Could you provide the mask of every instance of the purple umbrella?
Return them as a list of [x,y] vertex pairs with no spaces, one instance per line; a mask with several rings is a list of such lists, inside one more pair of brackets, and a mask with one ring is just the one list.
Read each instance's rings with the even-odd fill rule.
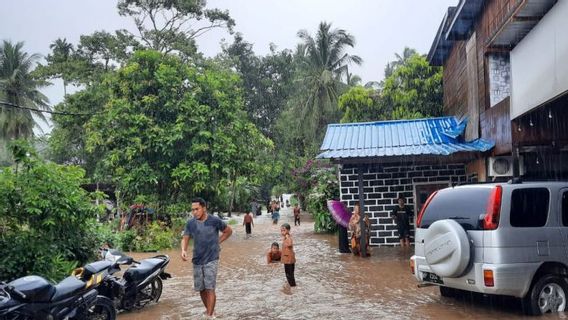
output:
[[342,202],[337,200],[328,200],[327,203],[328,209],[330,212],[333,218],[337,223],[338,224],[346,228],[348,228],[349,222],[351,215],[351,213],[350,213]]

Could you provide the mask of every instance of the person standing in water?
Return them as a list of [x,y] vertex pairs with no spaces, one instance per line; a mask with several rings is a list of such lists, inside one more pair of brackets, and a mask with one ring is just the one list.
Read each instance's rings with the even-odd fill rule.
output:
[[413,214],[411,208],[405,204],[405,199],[402,195],[397,199],[398,203],[392,211],[391,215],[394,219],[396,223],[401,247],[410,247],[410,218]]
[[205,200],[201,198],[196,198],[192,200],[192,212],[193,218],[187,222],[181,243],[181,257],[183,261],[188,261],[188,255],[187,251],[190,238],[194,239],[192,260],[193,266],[194,289],[200,292],[201,299],[206,309],[204,316],[213,318],[216,301],[215,287],[219,261],[220,244],[232,235],[232,229],[227,224],[217,217],[208,214]]
[[277,225],[280,217],[279,209],[280,211],[280,206],[278,201],[274,201],[272,204],[272,215],[271,217],[274,225]]
[[287,223],[281,224],[281,234],[283,238],[282,247],[281,260],[284,265],[285,274],[289,287],[295,287],[296,285],[294,273],[296,259],[293,247],[293,243],[292,238],[290,234],[291,226]]
[[250,213],[246,213],[243,220],[243,226],[245,226],[246,234],[246,238],[248,239],[251,235],[252,231],[252,227],[254,226],[253,216],[251,211]]
[[298,204],[295,204],[293,209],[294,221],[294,225],[296,226],[300,226],[300,219],[301,209],[300,209]]
[[[362,235],[360,223],[361,216],[360,215],[360,208],[359,203],[355,203],[352,215],[349,221],[349,230],[352,234],[351,243],[351,250],[354,255],[361,255],[361,251],[360,247],[361,241],[361,235]],[[370,257],[370,242],[369,244],[370,236],[370,221],[366,214],[364,218],[365,234],[365,242],[366,255]]]

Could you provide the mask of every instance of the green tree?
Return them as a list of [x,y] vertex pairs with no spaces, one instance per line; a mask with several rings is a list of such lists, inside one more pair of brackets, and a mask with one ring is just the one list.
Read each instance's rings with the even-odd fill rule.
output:
[[36,119],[46,122],[46,119],[41,110],[50,110],[47,97],[38,90],[48,84],[44,81],[35,79],[31,73],[35,63],[39,58],[39,54],[34,54],[30,55],[22,50],[24,43],[20,42],[14,44],[8,41],[4,41],[0,47],[0,99],[11,104],[27,108],[29,109],[10,107],[4,105],[0,106],[0,138],[4,143],[9,139],[29,138],[33,136],[33,131],[34,127],[38,126]]
[[95,171],[103,154],[97,153],[89,153],[86,149],[86,125],[96,113],[102,112],[104,106],[109,99],[110,93],[104,82],[89,84],[82,90],[70,95],[66,96],[64,101],[54,107],[54,110],[63,114],[56,114],[52,116],[53,127],[48,140],[49,147],[48,158],[58,163],[78,165],[85,169],[87,177],[94,178]]
[[0,172],[0,246],[2,250],[0,257],[0,279],[8,280],[31,274],[36,274],[45,276],[52,280],[59,280],[70,272],[75,266],[85,263],[94,257],[94,251],[99,244],[93,229],[95,212],[86,192],[80,187],[83,182],[84,170],[74,166],[62,166],[40,160],[28,143],[18,141],[12,144],[11,150],[16,161],[16,166],[3,168]]
[[133,38],[135,37],[119,29],[114,35],[104,31],[97,31],[89,35],[82,35],[76,49],[64,39],[58,39],[49,47],[53,50],[46,58],[46,64],[38,66],[34,73],[39,77],[46,79],[63,79],[65,93],[66,95],[66,86],[70,84],[81,86],[99,83],[107,72],[111,71],[119,67],[127,61],[134,50],[142,46]]
[[[206,1],[202,0],[154,0],[150,1],[130,0],[120,0],[118,4],[119,14],[133,19],[138,31],[138,37],[145,47],[164,53],[176,52],[185,57],[191,56],[196,53],[195,39],[208,31],[218,28],[225,28],[231,31],[235,23],[227,11],[216,9],[206,9]],[[207,22],[203,25],[196,26],[197,21]]]
[[297,115],[303,119],[301,127],[307,138],[317,144],[321,139],[327,124],[331,121],[337,121],[340,117],[337,105],[342,76],[347,76],[347,67],[350,63],[361,64],[363,59],[355,55],[351,55],[345,52],[348,47],[354,47],[355,43],[354,37],[342,29],[332,29],[330,24],[321,22],[314,38],[305,30],[298,31],[298,36],[302,41],[302,46],[298,49],[299,61],[299,74],[298,89],[301,95],[293,103],[297,103]]
[[221,183],[257,171],[254,154],[264,148],[271,148],[271,143],[248,120],[242,108],[243,104],[238,75],[211,63],[198,68],[183,64],[180,59],[154,51],[138,51],[129,63],[108,78],[105,83],[110,93],[109,98],[102,111],[94,116],[87,125],[87,148],[92,153],[102,154],[101,170],[112,177],[127,200],[132,200],[138,195],[155,195],[160,209],[169,203],[185,199],[193,194],[200,193],[210,199],[215,196]]
[[78,58],[88,62],[94,69],[98,69],[106,72],[122,65],[131,57],[131,52],[141,47],[141,46],[132,35],[123,30],[117,30],[114,35],[104,31],[97,31],[90,35],[82,35],[78,46],[77,53]]
[[417,54],[413,54],[404,61],[401,65],[397,66],[391,76],[385,79],[381,97],[385,110],[391,119],[400,119],[400,117],[409,118],[438,116],[442,114],[443,99],[442,76],[442,69],[438,67],[430,66],[425,57]]
[[67,87],[69,80],[69,72],[67,72],[69,62],[74,52],[74,46],[65,39],[59,38],[50,45],[50,49],[52,49],[52,54],[47,56],[46,60],[50,62],[56,66],[54,72],[55,72],[54,76],[56,75],[61,78],[63,82],[64,96],[67,95]]
[[347,86],[352,87],[356,86],[361,85],[362,80],[360,76],[349,73],[347,69],[346,78],[346,82]]
[[343,116],[341,120],[342,123],[356,122],[375,121],[379,120],[383,118],[382,110],[380,106],[380,95],[378,91],[360,86],[356,86],[351,88],[345,93],[339,97],[339,107],[343,112]]
[[241,34],[236,34],[234,42],[230,45],[223,48],[222,60],[227,60],[229,65],[237,70],[242,80],[245,109],[251,121],[268,137],[274,138],[276,121],[285,107],[292,88],[294,73],[292,53],[288,50],[277,51],[274,45],[271,45],[269,54],[265,56],[256,56],[252,49],[252,44],[245,41]]
[[385,66],[384,77],[387,78],[391,76],[396,68],[399,66],[404,65],[408,60],[410,58],[414,55],[417,55],[418,53],[416,50],[408,47],[405,47],[401,55],[397,53],[395,53],[396,60],[390,62]]
[[336,166],[325,160],[317,160],[309,159],[300,167],[292,171],[292,175],[294,183],[293,190],[295,190],[300,200],[306,207],[306,208],[314,218],[314,230],[317,232],[335,232],[337,229],[337,225],[333,219],[327,207],[327,201],[331,199],[337,199],[339,196],[339,186]]

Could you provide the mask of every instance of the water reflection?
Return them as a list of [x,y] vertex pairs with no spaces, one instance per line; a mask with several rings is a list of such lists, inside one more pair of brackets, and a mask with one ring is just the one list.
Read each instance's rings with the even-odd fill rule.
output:
[[[246,240],[243,226],[235,226],[233,236],[223,244],[218,280],[216,311],[219,319],[479,319],[523,319],[519,302],[514,299],[489,299],[481,297],[464,297],[456,299],[441,298],[436,287],[418,288],[409,271],[408,260],[413,251],[397,248],[372,248],[372,257],[365,259],[348,254],[339,254],[337,250],[337,238],[331,235],[318,235],[313,233],[313,224],[303,217],[302,227],[292,227],[297,259],[296,268],[297,287],[288,292],[282,288],[286,281],[282,264],[266,265],[265,254],[274,240],[280,242],[279,227],[271,224],[268,217],[259,217],[255,222],[252,239]],[[198,293],[193,291],[193,284],[191,263],[182,263],[178,250],[166,252],[172,258],[168,270],[174,277],[164,282],[164,292],[160,302],[137,311],[121,314],[118,319],[199,319],[204,310]],[[282,222],[293,222],[292,215],[284,210]],[[565,319],[564,314],[542,317],[541,319]],[[133,254],[138,259],[154,254]]]

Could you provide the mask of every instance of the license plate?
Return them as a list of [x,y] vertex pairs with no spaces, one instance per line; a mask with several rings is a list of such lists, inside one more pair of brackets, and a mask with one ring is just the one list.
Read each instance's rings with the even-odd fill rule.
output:
[[422,277],[423,281],[440,284],[443,284],[441,277],[433,273],[427,272],[423,272],[423,276]]

